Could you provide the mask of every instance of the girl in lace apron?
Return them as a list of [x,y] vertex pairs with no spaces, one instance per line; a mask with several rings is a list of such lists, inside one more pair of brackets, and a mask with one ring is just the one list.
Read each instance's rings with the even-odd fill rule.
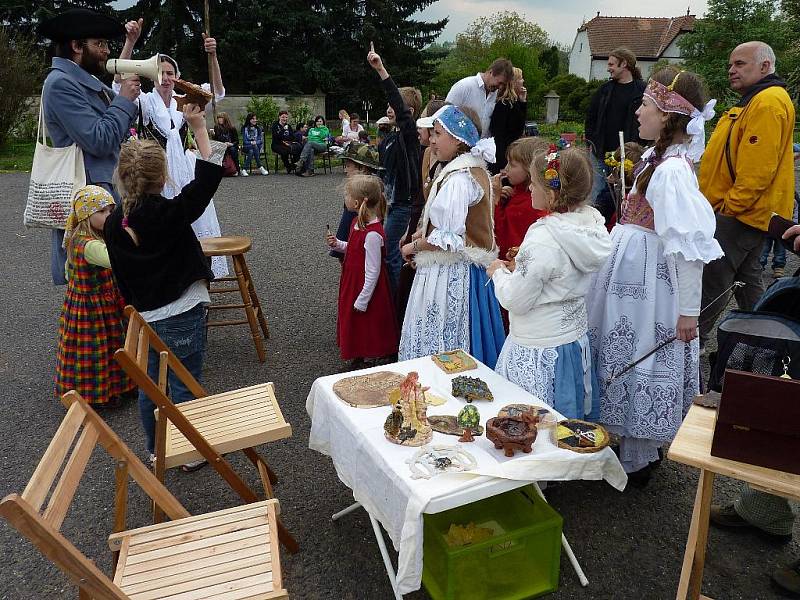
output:
[[[702,83],[695,74],[670,67],[654,73],[648,84],[638,114],[640,138],[656,140],[654,147],[647,149],[634,170],[634,185],[622,203],[618,224],[612,231],[612,256],[596,276],[587,297],[590,342],[600,395],[600,422],[620,437],[620,460],[634,482],[647,483],[651,464],[659,460],[659,448],[673,439],[695,395],[699,392],[699,345],[697,334],[703,265],[724,255],[714,237],[715,219],[711,207],[699,190],[693,166],[704,150],[704,122],[713,117],[714,100],[705,104]],[[622,374],[624,369],[664,342],[669,343]]]
[[487,270],[492,278],[499,303],[509,311],[510,329],[495,369],[501,375],[525,389],[568,418],[597,418],[599,398],[596,385],[592,380],[585,300],[592,274],[603,266],[611,251],[611,240],[604,224],[604,218],[596,209],[585,205],[592,188],[592,166],[584,149],[570,148],[559,151],[552,145],[549,150],[536,152],[530,165],[531,194],[533,209],[550,212],[529,226],[515,259],[510,261],[496,260]]
[[491,138],[481,140],[473,120],[456,106],[447,105],[434,115],[434,125],[430,140],[433,158],[444,165],[431,187],[421,220],[421,225],[411,242],[404,245],[401,251],[404,259],[415,263],[416,271],[403,322],[399,354],[400,361],[461,348],[493,368],[505,337],[498,303],[485,269],[498,256],[494,237],[492,212],[494,206],[486,161],[494,162],[494,143]]

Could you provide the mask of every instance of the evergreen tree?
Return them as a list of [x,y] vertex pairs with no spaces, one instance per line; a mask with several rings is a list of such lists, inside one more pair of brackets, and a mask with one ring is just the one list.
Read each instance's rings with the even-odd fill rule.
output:
[[111,5],[111,0],[1,0],[0,5],[0,24],[8,27],[10,31],[31,37],[41,45],[48,43],[36,31],[38,24],[68,8],[77,7],[89,8],[105,14],[114,14]]

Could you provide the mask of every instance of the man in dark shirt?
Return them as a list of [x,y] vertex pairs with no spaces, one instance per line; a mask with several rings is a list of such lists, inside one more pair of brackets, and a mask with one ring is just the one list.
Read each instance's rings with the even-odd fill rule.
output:
[[619,146],[619,131],[623,131],[625,142],[641,142],[638,132],[638,122],[635,113],[641,103],[645,85],[640,71],[636,65],[636,56],[627,48],[618,48],[610,53],[607,70],[611,80],[602,85],[593,96],[585,123],[585,137],[591,144],[595,156],[603,162],[606,152],[614,152]]
[[[610,53],[607,65],[610,80],[602,85],[593,96],[585,123],[585,135],[595,156],[607,175],[608,171],[604,163],[606,153],[615,151],[620,145],[619,132],[623,132],[625,142],[642,142],[638,132],[638,120],[635,114],[641,103],[645,86],[634,54],[626,48],[618,48]],[[607,186],[602,186],[594,203],[609,224],[616,209],[614,200]]]

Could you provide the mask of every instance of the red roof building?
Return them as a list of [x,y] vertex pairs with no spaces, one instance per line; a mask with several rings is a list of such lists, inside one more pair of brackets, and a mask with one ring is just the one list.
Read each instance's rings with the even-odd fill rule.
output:
[[680,17],[620,17],[602,16],[598,15],[579,27],[570,53],[569,72],[585,79],[607,79],[606,65],[609,54],[612,50],[620,46],[628,47],[637,57],[637,63],[645,77],[649,74],[650,68],[658,60],[667,59],[671,62],[681,62],[681,52],[677,42],[683,34],[693,30],[696,17],[688,14]]

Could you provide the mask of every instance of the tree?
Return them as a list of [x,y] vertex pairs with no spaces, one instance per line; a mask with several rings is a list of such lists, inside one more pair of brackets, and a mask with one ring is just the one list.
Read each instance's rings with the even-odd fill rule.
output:
[[44,66],[40,50],[35,45],[32,39],[22,34],[12,34],[7,27],[0,26],[0,148],[8,141],[10,131],[18,124],[29,109],[28,102],[30,96],[37,94],[40,89]]
[[5,0],[0,6],[0,25],[9,27],[12,31],[32,38],[39,43],[45,43],[36,32],[37,25],[48,18],[70,7],[86,7],[107,14],[112,14],[111,0]]
[[517,67],[521,68],[529,91],[529,105],[531,112],[535,107],[535,102],[531,102],[530,96],[536,96],[539,88],[545,79],[545,72],[540,66],[540,55],[551,48],[546,33],[535,23],[528,21],[518,13],[506,11],[487,17],[482,17],[472,22],[467,29],[456,37],[455,45],[446,57],[439,63],[436,75],[431,83],[431,87],[440,95],[445,95],[453,84],[460,79],[486,69],[493,59],[501,57],[508,58]]
[[786,49],[790,38],[786,20],[777,11],[777,0],[709,0],[707,15],[702,19],[697,21],[693,31],[683,36],[679,43],[682,50],[685,66],[701,75],[707,83],[711,96],[730,102],[735,96],[729,87],[727,77],[727,66],[730,53],[738,44],[753,40],[764,41],[774,49],[778,58],[778,65],[781,66],[781,55]]
[[798,96],[800,96],[800,3],[796,0],[782,0],[781,11],[786,21],[790,38],[787,51],[783,57],[785,64],[780,64],[781,71],[786,75],[790,91],[797,101]]

